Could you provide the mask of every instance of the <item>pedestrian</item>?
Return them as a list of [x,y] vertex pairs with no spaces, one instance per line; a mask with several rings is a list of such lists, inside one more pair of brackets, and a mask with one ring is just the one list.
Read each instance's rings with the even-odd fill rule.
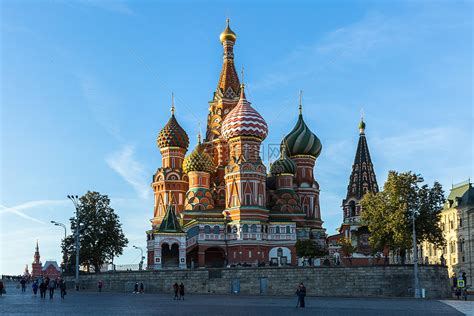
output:
[[35,296],[36,296],[38,289],[38,280],[35,280],[32,285],[33,292]]
[[444,259],[444,254],[442,254],[440,258],[440,262],[441,266],[445,266],[446,262],[445,257]]
[[54,280],[52,280],[48,283],[49,295],[50,299],[53,299],[54,293],[55,290],[57,286],[56,281],[56,280],[52,279]]
[[21,289],[22,293],[26,291],[26,282],[25,278],[22,278],[20,282],[21,286]]
[[61,298],[64,299],[66,294],[67,294],[66,291],[66,284],[65,280],[61,279],[60,278],[59,285],[61,296]]
[[137,294],[139,292],[138,288],[139,286],[137,281],[134,286],[134,292],[133,293]]
[[6,293],[5,288],[5,284],[4,286],[3,280],[0,279],[0,296],[1,296]]
[[44,280],[41,280],[41,282],[39,286],[40,291],[40,295],[41,299],[45,298],[46,294],[46,290],[47,286]]
[[185,285],[181,282],[179,286],[179,299],[182,300],[180,299],[184,300],[185,291],[184,286]]
[[174,286],[173,284],[174,296],[174,300],[177,300],[179,298],[178,295],[179,291],[179,287],[177,283],[175,282]]
[[101,291],[103,286],[103,282],[104,281],[100,280],[98,282],[98,289],[100,293]]
[[306,308],[305,307],[305,303],[306,289],[303,283],[300,283],[300,284],[297,289],[296,294],[298,298],[297,304],[296,307]]
[[143,294],[144,292],[144,285],[142,281],[140,284],[140,293]]
[[463,272],[462,274],[462,278],[464,281],[465,286],[467,283],[467,277],[466,272]]

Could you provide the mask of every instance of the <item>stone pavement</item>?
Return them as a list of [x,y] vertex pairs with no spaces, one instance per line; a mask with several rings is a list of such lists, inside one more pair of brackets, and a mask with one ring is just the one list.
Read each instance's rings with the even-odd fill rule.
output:
[[[61,299],[58,291],[53,299],[34,297],[30,288],[23,294],[12,285],[7,285],[7,294],[0,298],[0,315],[29,315],[33,314],[42,315],[128,315],[256,315],[260,316],[269,315],[273,316],[282,315],[412,315],[420,316],[425,315],[464,315],[453,307],[440,301],[432,300],[423,300],[387,298],[344,298],[308,297],[306,301],[307,308],[303,309],[295,309],[296,297],[225,295],[192,295],[186,296],[184,301],[173,301],[172,295],[156,294],[134,294],[130,293],[90,292],[69,290],[65,300]],[[461,302],[449,301],[458,304]],[[466,305],[467,311],[470,307]]]

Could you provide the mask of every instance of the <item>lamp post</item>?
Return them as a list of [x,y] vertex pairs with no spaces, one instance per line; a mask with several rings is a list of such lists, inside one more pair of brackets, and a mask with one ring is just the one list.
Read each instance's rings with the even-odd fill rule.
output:
[[68,195],[67,198],[71,200],[74,205],[76,212],[76,225],[75,240],[76,256],[75,277],[75,283],[76,291],[80,290],[79,289],[79,220],[78,216],[79,208],[79,197],[76,195]]
[[138,249],[141,251],[141,260],[139,264],[139,270],[141,271],[143,268],[143,262],[145,258],[143,254],[143,248],[133,245],[133,248]]
[[421,294],[419,282],[418,271],[418,259],[417,246],[416,239],[415,218],[415,210],[412,210],[412,224],[413,252],[414,272],[414,297],[417,298],[421,298]]
[[[55,225],[56,226],[60,226],[64,228],[64,242],[66,239],[67,234],[66,227],[63,223],[61,223],[57,222],[52,220],[51,223]],[[64,272],[66,272],[67,266],[67,258],[66,251],[64,248],[63,254],[64,268]]]

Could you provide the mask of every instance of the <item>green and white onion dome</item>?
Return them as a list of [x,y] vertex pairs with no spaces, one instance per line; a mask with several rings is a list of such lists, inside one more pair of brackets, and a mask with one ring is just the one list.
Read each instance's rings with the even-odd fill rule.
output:
[[302,113],[300,112],[298,120],[295,127],[293,129],[288,135],[283,138],[282,144],[286,149],[287,152],[290,157],[300,155],[307,155],[312,156],[316,159],[320,154],[322,149],[322,145],[319,139],[308,127],[304,121]]
[[270,173],[273,175],[284,174],[284,173],[289,174],[293,174],[293,176],[296,172],[296,164],[291,158],[287,157],[286,151],[284,147],[282,147],[280,158],[273,163],[271,165],[270,169]]

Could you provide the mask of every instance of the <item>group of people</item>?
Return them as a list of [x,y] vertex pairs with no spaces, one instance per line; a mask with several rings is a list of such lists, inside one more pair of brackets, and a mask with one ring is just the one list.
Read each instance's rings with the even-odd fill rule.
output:
[[61,278],[53,279],[47,277],[40,280],[37,279],[33,282],[32,287],[34,295],[36,295],[39,288],[41,298],[45,300],[48,290],[49,292],[49,298],[52,300],[56,289],[59,289],[60,291],[61,298],[64,299],[66,294],[67,294],[66,289],[66,284],[65,280]]
[[185,291],[184,289],[184,285],[182,282],[178,285],[177,281],[173,286],[174,294],[174,300],[184,300]]
[[143,282],[140,282],[140,286],[138,282],[136,282],[134,286],[134,292],[132,293],[137,294],[143,294],[144,292],[144,286]]

